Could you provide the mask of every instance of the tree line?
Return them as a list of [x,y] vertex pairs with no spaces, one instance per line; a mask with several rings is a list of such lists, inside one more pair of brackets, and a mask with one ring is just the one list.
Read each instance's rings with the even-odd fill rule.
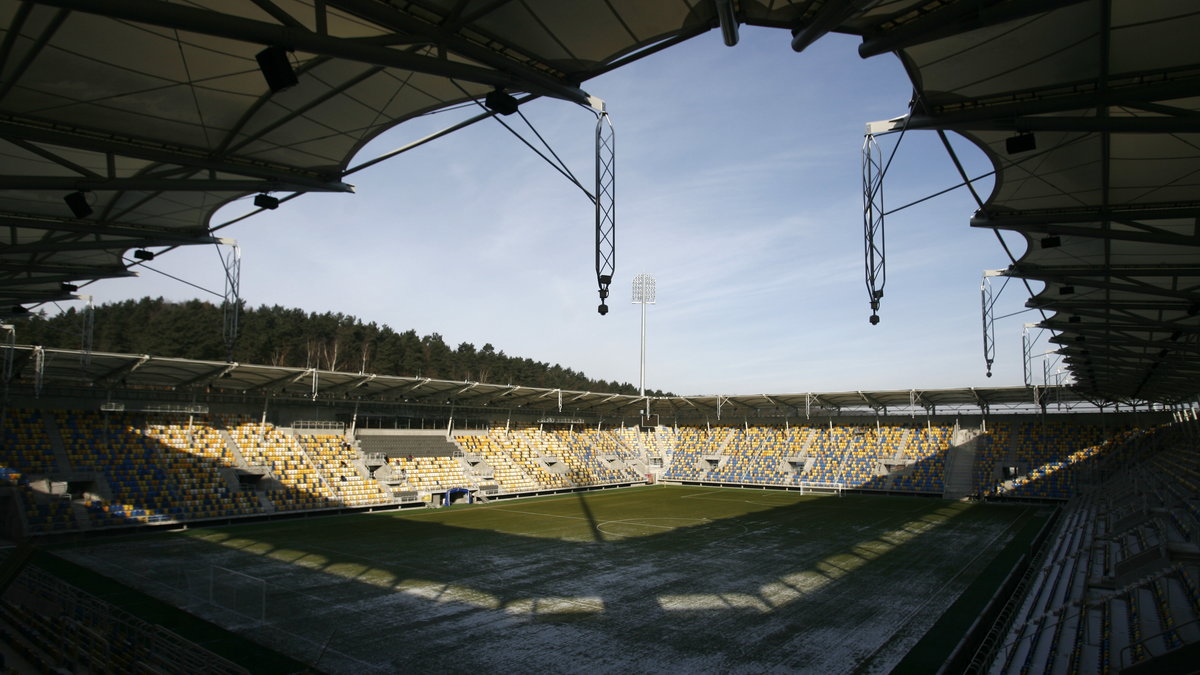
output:
[[[356,317],[340,313],[307,313],[302,309],[263,305],[257,308],[242,308],[232,361],[271,365],[491,383],[612,393],[638,394],[633,384],[593,379],[573,369],[506,354],[488,342],[479,348],[465,341],[452,349],[437,332],[421,337],[412,329],[400,333],[385,324],[367,323]],[[147,297],[95,306],[91,345],[94,351],[144,354],[202,360],[226,360],[228,355],[223,333],[223,308],[202,300],[179,302]],[[84,312],[71,308],[55,316],[34,315],[16,327],[19,343],[80,350],[84,345]],[[671,395],[654,390],[651,395]]]

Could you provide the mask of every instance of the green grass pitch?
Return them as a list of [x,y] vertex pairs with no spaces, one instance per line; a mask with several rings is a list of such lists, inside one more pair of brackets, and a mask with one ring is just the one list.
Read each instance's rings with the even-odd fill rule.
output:
[[1024,525],[1047,514],[1037,507],[971,504],[905,497],[800,495],[796,493],[727,488],[652,486],[430,510],[389,512],[199,529],[63,548],[58,554],[197,614],[327,672],[632,672],[889,672]]

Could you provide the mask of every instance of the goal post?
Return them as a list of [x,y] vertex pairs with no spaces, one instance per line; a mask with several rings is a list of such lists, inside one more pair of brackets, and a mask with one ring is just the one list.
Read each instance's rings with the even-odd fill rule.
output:
[[801,494],[831,494],[841,497],[846,484],[839,482],[830,482],[802,481],[799,484]]
[[[216,565],[210,565],[208,571],[207,587],[194,590],[207,591],[206,596],[202,599],[219,608],[230,611],[261,624],[265,622],[266,604],[266,580],[241,572]],[[189,593],[193,593],[192,579],[189,577]]]

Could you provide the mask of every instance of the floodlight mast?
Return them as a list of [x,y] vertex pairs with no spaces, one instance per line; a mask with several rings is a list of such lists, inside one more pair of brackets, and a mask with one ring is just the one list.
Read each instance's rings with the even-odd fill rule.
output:
[[[655,279],[651,274],[641,273],[634,277],[632,285],[632,303],[641,305],[641,334],[639,395],[645,399],[646,327],[646,304],[655,304],[656,289],[655,284]],[[646,398],[646,417],[650,414],[649,402]]]

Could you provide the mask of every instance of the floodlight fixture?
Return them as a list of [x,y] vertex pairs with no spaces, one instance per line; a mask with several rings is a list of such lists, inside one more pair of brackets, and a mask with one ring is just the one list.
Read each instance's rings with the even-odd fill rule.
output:
[[279,207],[280,200],[265,193],[262,193],[255,196],[254,200],[254,204],[256,207],[273,210]]
[[1036,140],[1035,136],[1031,131],[1007,138],[1005,142],[1006,152],[1010,155],[1031,151],[1036,149]]
[[256,56],[257,62],[267,84],[272,93],[279,93],[298,84],[298,78],[288,58],[288,50],[280,46],[270,46],[260,51]]
[[503,115],[511,115],[518,111],[518,101],[512,96],[501,89],[497,88],[486,95],[484,105],[490,110]]
[[76,191],[64,196],[63,200],[71,211],[75,218],[82,219],[92,214],[93,210],[88,203],[85,191]]
[[60,287],[61,291],[69,293],[72,293],[78,290],[78,286],[77,285],[65,282],[61,282]]
[[139,249],[134,251],[133,256],[135,258],[142,261],[150,261],[155,258],[155,254],[152,252],[145,249]]
[[1048,236],[1040,240],[1040,246],[1042,249],[1055,248],[1061,246],[1061,239],[1057,236]]
[[643,273],[635,276],[632,283],[632,300],[633,304],[644,303],[654,304],[656,292],[655,283],[655,278],[648,274]]
[[[640,273],[634,277],[632,284],[632,303],[641,305],[641,339],[640,362],[639,395],[645,397],[646,330],[646,304],[655,304],[656,292],[655,277],[645,273]],[[649,402],[647,398],[646,405],[646,415],[649,416]]]
[[1058,293],[1061,295],[1069,295],[1074,294],[1075,290],[1074,286],[1070,285],[1064,285],[1059,288]]

